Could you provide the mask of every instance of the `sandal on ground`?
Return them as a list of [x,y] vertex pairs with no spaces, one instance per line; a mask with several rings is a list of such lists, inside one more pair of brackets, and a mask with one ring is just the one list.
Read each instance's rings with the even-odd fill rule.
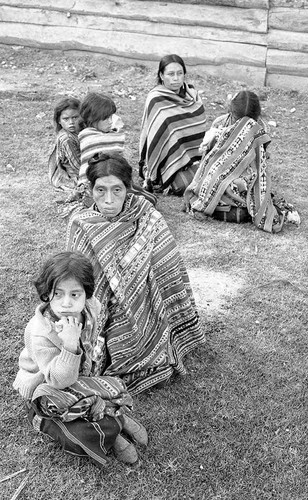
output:
[[119,434],[116,439],[113,446],[113,450],[116,458],[120,461],[129,464],[133,464],[137,462],[138,460],[138,455],[136,450],[133,444],[131,443],[122,436]]
[[128,416],[129,415],[123,415],[123,432],[125,433],[132,439],[137,443],[143,446],[147,446],[148,444],[148,435],[146,430],[145,427],[133,418]]

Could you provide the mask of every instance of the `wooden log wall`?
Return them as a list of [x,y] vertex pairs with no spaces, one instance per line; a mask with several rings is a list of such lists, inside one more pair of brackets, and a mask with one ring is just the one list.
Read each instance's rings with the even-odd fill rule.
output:
[[157,63],[164,54],[177,53],[183,57],[188,66],[198,67],[201,72],[258,86],[263,85],[302,89],[308,83],[308,0],[192,0],[184,4],[175,1],[122,0],[37,0],[0,0],[0,44],[13,44],[52,49],[93,51],[114,57],[123,57],[146,63]]
[[268,35],[267,37],[268,45],[267,57],[266,61],[267,71],[266,84],[273,87],[292,88],[308,91],[308,0],[271,0],[271,4],[269,12]]

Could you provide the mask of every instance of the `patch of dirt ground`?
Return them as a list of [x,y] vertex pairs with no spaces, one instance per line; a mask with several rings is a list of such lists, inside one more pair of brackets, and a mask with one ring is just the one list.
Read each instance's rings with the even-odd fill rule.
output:
[[200,310],[205,310],[208,314],[222,310],[226,300],[229,300],[236,296],[238,292],[243,286],[243,280],[233,274],[229,274],[222,272],[217,272],[206,270],[203,268],[195,268],[193,269],[188,269],[188,274],[193,291],[197,307]]

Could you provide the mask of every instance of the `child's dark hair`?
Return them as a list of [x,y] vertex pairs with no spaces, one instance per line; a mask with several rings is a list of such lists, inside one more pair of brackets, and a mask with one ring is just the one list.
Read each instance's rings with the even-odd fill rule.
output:
[[44,302],[49,302],[49,298],[60,281],[73,278],[84,288],[87,300],[93,296],[95,283],[92,264],[87,257],[80,253],[75,252],[65,251],[56,254],[52,256],[45,262],[37,279],[34,283],[34,285],[40,298]]
[[231,113],[236,120],[244,117],[245,116],[249,117],[257,121],[261,114],[261,109],[260,102],[258,97],[255,93],[251,91],[244,90],[237,93],[231,100],[229,108]]
[[76,98],[72,97],[66,97],[57,103],[54,109],[54,115],[53,117],[56,129],[56,132],[59,132],[62,128],[59,122],[62,112],[67,109],[76,109],[79,113],[80,105],[80,100]]
[[106,153],[97,153],[88,161],[89,165],[86,171],[86,175],[92,189],[93,189],[97,179],[111,175],[113,175],[122,181],[126,188],[130,188],[132,181],[132,168],[124,157],[117,153],[110,154]]
[[86,127],[91,127],[96,123],[101,120],[106,120],[116,112],[116,105],[114,101],[107,95],[99,93],[92,92],[87,94],[81,104],[80,112],[80,116],[79,129],[81,130]]

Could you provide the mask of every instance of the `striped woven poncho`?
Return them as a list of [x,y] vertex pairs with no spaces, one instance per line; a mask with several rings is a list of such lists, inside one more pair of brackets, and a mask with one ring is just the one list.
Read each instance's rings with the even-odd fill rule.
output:
[[196,90],[184,83],[185,97],[181,96],[161,85],[157,86],[149,92],[145,105],[142,123],[140,141],[140,173],[142,177],[149,179],[155,184],[161,184],[164,189],[169,185],[176,172],[190,165],[201,157],[199,147],[204,135],[206,118],[202,102]]
[[[80,141],[81,163],[78,181],[79,186],[80,184],[88,185],[86,174],[89,160],[97,153],[117,153],[122,154],[124,150],[125,138],[125,133],[120,131],[111,131],[107,133],[102,132],[93,127],[87,127],[80,132],[78,136]],[[157,199],[155,195],[146,191],[136,184],[132,183],[129,191],[137,195],[142,195],[152,203],[156,205]],[[122,121],[119,117],[117,117],[117,122]]]
[[194,348],[204,342],[204,334],[200,331],[198,315],[185,267],[174,240],[161,214],[147,201],[142,197],[128,194],[122,212],[115,218],[108,220],[93,207],[89,209],[82,209],[71,216],[68,226],[67,241],[67,248],[74,251],[80,251],[89,257],[93,265],[96,281],[95,295],[102,304],[102,316],[99,328],[99,338],[96,350],[96,367],[95,374],[113,375],[121,377],[132,394],[138,393],[170,377],[174,371],[184,375],[183,357]]
[[119,153],[123,153],[125,140],[125,133],[120,131],[113,131],[106,133],[100,131],[93,127],[87,127],[78,134],[78,136],[80,143],[81,163],[78,183],[82,184],[86,182],[86,171],[88,166],[88,162],[95,154],[100,152]]

